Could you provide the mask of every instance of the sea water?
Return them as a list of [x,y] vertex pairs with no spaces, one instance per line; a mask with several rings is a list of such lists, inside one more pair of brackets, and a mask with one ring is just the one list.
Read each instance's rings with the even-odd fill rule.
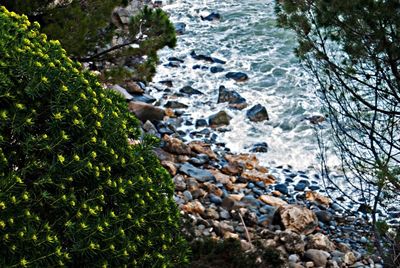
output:
[[[296,39],[294,33],[277,27],[276,18],[274,11],[274,1],[248,0],[244,1],[222,0],[195,1],[178,0],[162,7],[169,14],[173,23],[186,23],[186,32],[180,35],[175,49],[164,49],[159,52],[160,64],[152,85],[159,90],[166,87],[157,82],[164,80],[173,80],[172,92],[167,94],[163,90],[151,92],[159,98],[169,99],[184,86],[190,86],[203,92],[202,96],[182,97],[175,99],[189,106],[183,117],[189,120],[205,119],[223,109],[233,118],[225,132],[218,132],[217,142],[222,142],[234,153],[248,152],[255,143],[266,142],[269,146],[268,152],[257,154],[261,162],[267,165],[290,165],[297,169],[305,169],[311,167],[319,167],[319,148],[316,137],[315,126],[306,119],[310,116],[320,114],[321,105],[316,94],[317,86],[313,77],[308,74],[294,54]],[[221,85],[236,91],[247,100],[249,106],[243,110],[229,109],[227,102],[217,104],[218,89]],[[246,118],[246,111],[256,104],[266,106],[270,120],[262,122],[252,122]],[[226,64],[214,64],[195,60],[189,55],[192,51],[225,60]],[[231,71],[245,72],[249,77],[247,82],[237,82],[225,78],[225,74]],[[194,64],[207,67],[218,66],[225,68],[223,72],[212,74],[209,69],[193,69]],[[200,18],[212,12],[217,12],[222,16],[219,21],[204,21]],[[169,57],[176,57],[185,61],[175,68],[166,66]],[[187,134],[196,129],[192,126],[183,129]],[[326,122],[317,128],[327,129],[330,125]],[[329,159],[335,161],[333,154]]]

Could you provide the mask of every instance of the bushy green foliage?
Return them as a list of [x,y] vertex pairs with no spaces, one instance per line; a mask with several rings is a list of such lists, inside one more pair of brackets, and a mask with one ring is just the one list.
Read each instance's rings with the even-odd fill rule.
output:
[[103,45],[110,40],[110,31],[104,31],[109,24],[112,10],[117,6],[122,4],[127,1],[117,0],[87,0],[83,1],[77,0],[60,1],[50,0],[16,0],[5,0],[3,4],[7,8],[20,14],[25,14],[29,17],[31,21],[38,21],[42,27],[41,31],[48,35],[49,39],[59,40],[64,48],[68,51],[69,54],[78,57],[82,57],[91,51],[98,45]]
[[[87,0],[83,1],[77,0],[60,1],[48,0],[11,1],[5,0],[4,5],[11,10],[21,14],[26,14],[33,21],[37,21],[43,26],[42,31],[52,39],[59,40],[70,56],[82,62],[92,62],[94,67],[102,72],[101,78],[109,82],[120,82],[127,78],[146,82],[151,80],[155,73],[157,61],[157,50],[167,46],[171,48],[175,47],[176,43],[175,29],[165,12],[160,9],[153,9],[145,7],[141,12],[132,18],[127,31],[122,31],[111,23],[111,13],[115,7],[128,4],[126,0]],[[123,42],[118,44],[110,45],[113,36],[118,36]],[[111,63],[107,68],[103,67]]]
[[129,145],[128,139],[139,139],[138,120],[128,112],[125,101],[115,93],[103,89],[95,76],[86,71],[80,71],[80,64],[69,59],[57,40],[46,41],[46,35],[38,33],[39,24],[35,22],[31,25],[26,16],[20,16],[0,6],[0,239],[0,267],[26,266],[31,267],[56,267],[60,266],[77,267],[173,267],[185,260],[187,250],[178,228],[179,215],[173,199],[173,184],[167,172],[162,168],[150,149],[154,142],[153,137],[147,137],[138,145]]

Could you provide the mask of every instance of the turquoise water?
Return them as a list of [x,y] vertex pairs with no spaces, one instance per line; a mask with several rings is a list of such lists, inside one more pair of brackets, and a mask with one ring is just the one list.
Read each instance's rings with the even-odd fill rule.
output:
[[[289,164],[298,169],[304,169],[310,166],[318,166],[318,148],[313,127],[305,118],[309,116],[319,114],[321,106],[315,93],[316,86],[312,78],[302,68],[293,52],[296,42],[294,34],[290,32],[276,27],[274,12],[274,1],[223,1],[211,0],[209,1],[177,1],[164,7],[174,23],[183,22],[187,25],[185,34],[178,37],[178,45],[174,50],[164,49],[159,54],[161,62],[152,86],[162,89],[166,87],[156,82],[168,79],[173,80],[172,93],[154,90],[152,94],[166,101],[173,98],[190,106],[182,117],[192,120],[206,117],[221,110],[226,110],[233,117],[227,132],[219,133],[218,141],[223,142],[234,152],[247,152],[253,143],[268,142],[270,152],[257,155],[262,162],[269,165]],[[217,104],[219,85],[238,91],[249,102],[249,107],[241,111],[229,109],[226,103]],[[193,70],[192,66],[198,64],[210,67],[219,65],[193,60],[189,54],[193,49],[198,54],[210,55],[227,61],[226,65],[221,65],[226,71],[212,75],[209,70]],[[270,117],[269,121],[254,123],[245,118],[246,110],[258,103],[266,107]],[[206,94],[197,98],[177,97],[172,94],[187,84]],[[247,73],[250,78],[247,82],[239,83],[226,79],[224,75],[229,71],[241,71]],[[163,66],[171,56],[182,58],[184,62],[178,69]],[[201,20],[200,15],[206,15],[213,11],[220,13],[222,17],[221,21],[211,22]],[[195,127],[187,127],[182,129],[188,133]]]

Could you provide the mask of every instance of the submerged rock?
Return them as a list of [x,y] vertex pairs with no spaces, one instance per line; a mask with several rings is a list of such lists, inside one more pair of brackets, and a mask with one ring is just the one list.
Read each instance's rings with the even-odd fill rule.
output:
[[213,12],[208,15],[206,16],[205,17],[201,16],[199,17],[204,21],[214,21],[219,20],[221,19],[221,15],[220,14],[216,12]]
[[182,22],[179,22],[174,24],[176,33],[179,35],[181,35],[185,33],[186,31],[186,24]]
[[227,78],[232,79],[238,82],[242,82],[247,80],[249,79],[248,75],[242,72],[229,72],[224,76]]
[[221,64],[225,64],[226,62],[220,59],[205,55],[199,54],[198,56],[195,51],[192,51],[190,54],[193,59],[199,60],[203,60],[208,62]]

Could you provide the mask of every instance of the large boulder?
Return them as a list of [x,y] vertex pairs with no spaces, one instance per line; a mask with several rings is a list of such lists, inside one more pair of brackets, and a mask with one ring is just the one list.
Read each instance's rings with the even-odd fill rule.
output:
[[257,104],[247,111],[246,116],[251,120],[249,121],[258,122],[268,120],[269,120],[268,112],[267,111],[265,107],[259,104]]
[[219,88],[218,103],[228,102],[231,107],[239,109],[243,109],[247,106],[246,99],[243,98],[240,94],[235,91],[231,91],[227,89],[223,86],[220,86]]
[[162,109],[154,106],[155,105],[148,104],[143,102],[131,101],[128,105],[128,109],[135,114],[137,118],[143,122],[146,122],[147,120],[152,121],[158,121],[162,120],[166,112]]
[[233,118],[226,113],[228,112],[222,111],[219,112],[210,116],[209,119],[209,125],[212,127],[217,127],[225,125],[229,125],[230,121]]
[[279,224],[286,230],[290,230],[297,233],[307,235],[312,233],[318,226],[318,220],[314,212],[310,210],[305,207],[297,205],[288,205],[282,206],[276,211],[276,218]]

